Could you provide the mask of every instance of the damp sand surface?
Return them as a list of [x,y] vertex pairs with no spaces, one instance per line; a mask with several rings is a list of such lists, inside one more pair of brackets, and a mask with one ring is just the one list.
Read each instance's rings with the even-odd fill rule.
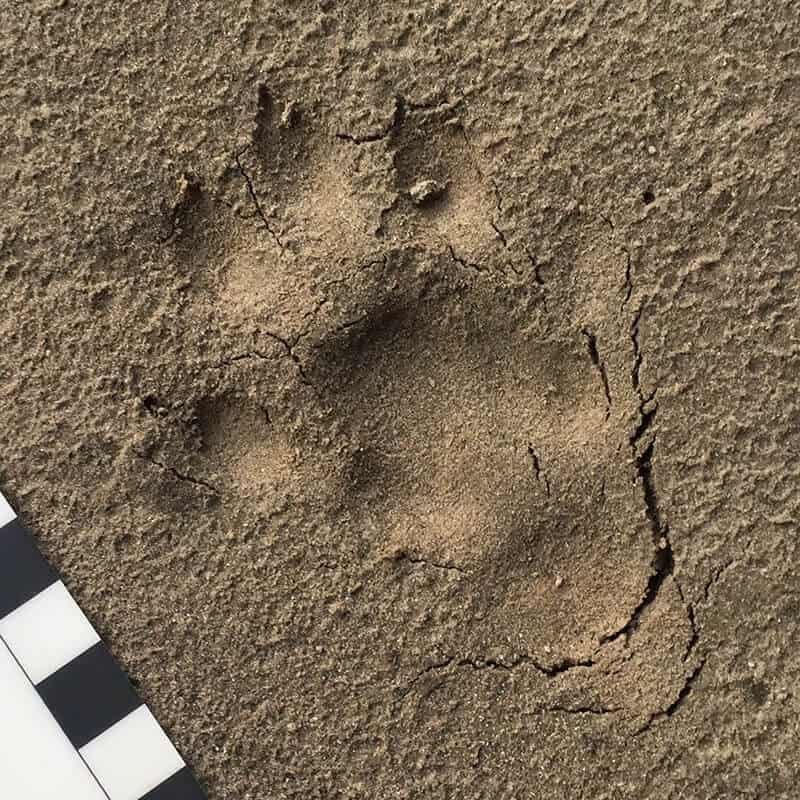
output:
[[716,4],[455,3],[178,4],[128,3],[123,11],[85,3],[12,3],[0,10],[4,42],[0,219],[0,477],[4,491],[40,536],[41,544],[215,800],[283,798],[794,798],[797,779],[798,581],[794,564],[800,495],[797,375],[798,219],[795,121],[800,110],[799,18],[789,3]]

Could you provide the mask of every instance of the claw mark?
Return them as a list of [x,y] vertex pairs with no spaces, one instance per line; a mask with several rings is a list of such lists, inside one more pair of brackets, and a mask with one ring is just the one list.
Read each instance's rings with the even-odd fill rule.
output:
[[614,232],[615,228],[614,224],[611,218],[604,214],[600,212],[599,216],[603,221],[603,222],[607,224],[612,232]]
[[180,179],[178,195],[172,205],[167,223],[168,229],[165,234],[158,236],[159,243],[163,245],[170,241],[178,231],[180,218],[202,199],[202,184],[198,178],[187,172],[183,172]]
[[525,246],[525,253],[534,272],[534,281],[540,288],[542,292],[543,305],[546,313],[548,311],[547,298],[547,289],[541,273],[541,267],[535,254],[532,254]]
[[498,238],[502,242],[503,247],[507,247],[507,241],[505,235],[501,229],[497,225],[494,220],[490,220],[490,225],[493,229]]
[[538,260],[535,255],[530,252],[526,247],[525,252],[528,259],[534,270],[534,279],[537,285],[543,288],[546,286],[541,274],[541,266],[538,262]]

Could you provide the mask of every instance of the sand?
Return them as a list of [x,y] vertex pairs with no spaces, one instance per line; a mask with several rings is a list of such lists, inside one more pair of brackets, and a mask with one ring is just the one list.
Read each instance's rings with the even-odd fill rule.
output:
[[798,422],[797,418],[799,18],[791,3],[376,3],[92,3],[65,1],[3,4],[0,259],[0,479],[4,489],[215,800],[283,798],[793,798],[798,776]]

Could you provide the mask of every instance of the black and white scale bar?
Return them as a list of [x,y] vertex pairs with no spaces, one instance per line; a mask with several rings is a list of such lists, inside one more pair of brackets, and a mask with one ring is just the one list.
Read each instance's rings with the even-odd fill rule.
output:
[[51,567],[41,556],[31,533],[21,524],[12,508],[0,493],[0,798],[12,800],[205,800],[205,796],[182,759]]

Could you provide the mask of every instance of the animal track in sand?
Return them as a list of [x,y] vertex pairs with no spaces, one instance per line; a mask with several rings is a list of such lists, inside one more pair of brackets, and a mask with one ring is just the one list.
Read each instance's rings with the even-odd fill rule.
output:
[[232,195],[228,199],[241,220],[229,227],[227,242],[220,255],[223,263],[222,309],[232,321],[269,323],[284,330],[296,323],[299,312],[318,302],[320,286],[348,265],[369,261],[383,247],[375,235],[380,223],[380,209],[388,202],[391,159],[384,150],[353,147],[314,129],[299,106],[277,101],[262,87],[251,145],[237,155],[226,180]]
[[628,472],[614,463],[625,432],[607,417],[607,402],[579,331],[572,340],[544,340],[521,324],[499,292],[445,292],[392,307],[349,329],[332,358],[327,358],[328,387],[350,439],[357,443],[346,471],[350,511],[357,509],[372,537],[375,557],[413,560],[466,573],[476,595],[487,591],[486,623],[532,653],[546,645],[570,657],[590,654],[599,640],[623,626],[641,597],[651,555],[650,534],[639,497]]
[[[227,226],[227,239],[216,255],[223,265],[219,304],[226,317],[236,323],[267,325],[285,332],[298,332],[302,311],[320,302],[327,284],[345,277],[353,268],[382,259],[390,251],[403,247],[420,248],[431,253],[448,253],[464,266],[484,270],[483,261],[504,245],[494,221],[498,200],[453,109],[409,109],[398,99],[393,120],[383,135],[363,140],[314,128],[313,118],[297,105],[276,100],[262,87],[250,145],[238,153],[224,180],[223,202],[235,209],[236,219]],[[433,198],[413,199],[414,187],[426,181],[440,187]]]
[[[529,310],[517,315],[513,292],[475,274],[490,271],[506,243],[494,220],[500,205],[452,108],[406,110],[398,103],[393,124],[378,138],[328,137],[312,130],[298,108],[278,105],[263,91],[251,146],[237,156],[235,181],[245,198],[230,203],[238,213],[217,256],[222,258],[220,305],[228,320],[253,327],[283,344],[305,383],[309,372],[349,442],[356,442],[340,478],[298,468],[296,451],[269,426],[258,434],[252,414],[223,408],[204,433],[207,457],[241,493],[268,508],[282,492],[306,499],[319,489],[329,499],[335,497],[372,537],[372,551],[378,559],[407,559],[462,574],[484,606],[479,627],[488,640],[512,642],[517,651],[535,653],[542,664],[593,658],[599,643],[611,640],[640,616],[654,562],[652,528],[635,467],[624,454],[630,446],[629,414],[611,412],[612,388],[597,349],[597,332],[609,321],[605,297],[622,279],[620,305],[630,297],[630,276],[616,271],[616,258],[602,236],[576,260],[574,282],[564,296],[587,326],[546,338],[532,326]],[[449,286],[414,296],[407,285],[444,255],[457,277]],[[363,307],[391,286],[405,286],[406,299],[363,314]],[[391,277],[355,267],[404,261],[405,275]],[[335,303],[327,290],[344,282],[349,290]],[[357,316],[337,321],[347,306]],[[431,193],[419,192],[420,181],[429,181]]]
[[264,513],[275,514],[299,499],[305,504],[311,503],[317,494],[317,488],[329,484],[319,468],[303,456],[305,452],[290,425],[284,420],[273,419],[265,408],[244,397],[226,395],[201,402],[197,410],[196,423],[200,439],[200,449],[194,458],[199,472],[216,475],[223,496],[234,495],[246,500],[249,505]]
[[[461,121],[453,108],[417,109],[405,115],[393,134],[394,162],[399,201],[386,218],[387,237],[410,238],[434,250],[446,248],[456,257],[472,264],[479,264],[487,255],[498,249],[500,235],[493,221],[497,211],[497,201],[491,185],[481,170],[476,153],[471,146]],[[415,189],[423,182],[431,182],[437,189],[426,198],[414,200]]]
[[247,401],[234,398],[220,398],[202,403],[197,413],[198,423],[202,438],[201,456],[235,486],[238,493],[265,502],[274,497],[286,484],[295,464],[295,452],[284,435],[277,430],[265,409],[259,408]]

